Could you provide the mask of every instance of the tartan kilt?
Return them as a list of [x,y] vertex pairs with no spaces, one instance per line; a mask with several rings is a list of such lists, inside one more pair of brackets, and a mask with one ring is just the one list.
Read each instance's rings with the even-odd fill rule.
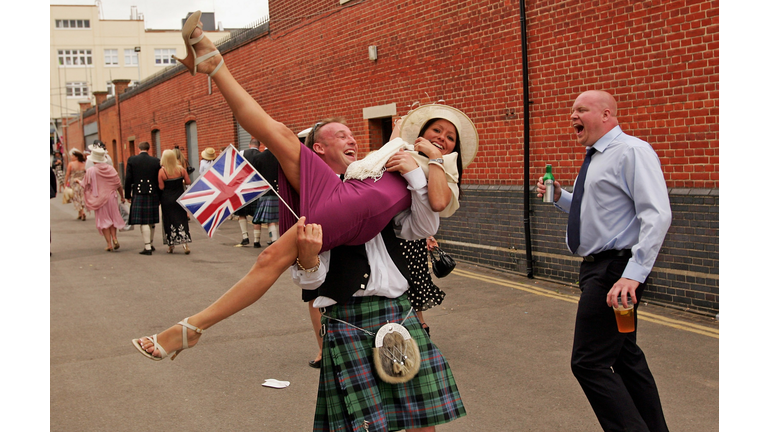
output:
[[257,205],[253,215],[253,224],[270,223],[277,223],[279,219],[279,202],[277,196],[270,195],[266,196],[263,196],[256,200]]
[[133,225],[150,225],[159,223],[160,218],[159,215],[159,196],[155,195],[136,194],[132,197],[128,224]]
[[[373,365],[372,354],[375,338],[343,323],[323,317],[322,322],[327,330],[323,340],[321,371],[313,431],[374,431],[383,432],[426,427],[446,423],[466,415],[465,409],[449,366],[439,350],[429,339],[413,311],[403,324],[419,346],[421,361],[420,370],[412,380],[402,384],[389,384],[380,380]],[[388,321],[400,323],[412,307],[405,296],[394,299],[375,296],[365,297],[353,297],[347,304],[328,307],[324,315],[337,318],[374,333]],[[369,428],[362,427],[367,420]]]

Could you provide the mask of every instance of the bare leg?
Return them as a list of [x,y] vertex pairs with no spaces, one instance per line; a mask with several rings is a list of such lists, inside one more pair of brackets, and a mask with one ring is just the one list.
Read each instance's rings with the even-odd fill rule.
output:
[[421,311],[416,311],[416,314],[419,320],[422,324],[422,327],[426,325],[426,323],[423,316],[423,312]]
[[[300,164],[299,160],[301,143],[295,133],[282,124],[271,118],[262,108],[235,79],[224,63],[212,78],[221,92],[234,114],[239,124],[249,133],[260,141],[264,143],[277,158],[291,186],[298,192],[300,191],[299,180]],[[198,71],[204,73],[211,73],[223,58],[218,54],[198,65]],[[193,46],[198,57],[215,50],[215,45],[206,37],[201,41]],[[191,55],[180,61],[191,69],[193,62]],[[201,34],[202,30],[196,28],[191,37],[197,37]]]
[[109,230],[110,229],[102,229],[101,232],[107,243],[107,248],[104,250],[109,251],[113,250],[112,247],[111,236]]
[[[285,270],[296,261],[298,251],[296,243],[297,231],[295,226],[289,230],[276,242],[264,250],[258,257],[256,262],[248,273],[216,301],[202,311],[188,318],[188,323],[202,329],[206,329],[238,312],[254,303],[263,296]],[[169,353],[182,348],[182,335],[183,327],[175,325],[157,335],[159,344]],[[141,346],[150,354],[154,354],[153,343],[145,337],[140,339]],[[199,333],[188,331],[188,346],[193,347],[200,337]],[[156,358],[161,355],[157,351]]]
[[117,228],[114,226],[112,226],[108,228],[110,237],[111,237],[113,250],[115,250],[119,249],[119,243],[117,239]]
[[309,312],[311,319],[315,336],[318,344],[319,350],[314,360],[316,363],[322,359],[322,345],[323,343],[321,334],[320,336],[321,324],[321,314],[319,310],[313,306],[313,302],[308,302],[309,308]]

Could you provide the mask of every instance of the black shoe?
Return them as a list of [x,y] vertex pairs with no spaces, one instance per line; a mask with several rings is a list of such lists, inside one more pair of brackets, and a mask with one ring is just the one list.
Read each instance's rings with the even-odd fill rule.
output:
[[254,244],[254,248],[260,248],[262,247],[260,243],[261,242],[255,242]]
[[152,255],[152,250],[147,250],[145,249],[141,251],[140,254],[145,255]]
[[427,334],[427,335],[431,337],[430,334],[430,329],[428,325],[424,324],[422,324],[422,328],[424,329]]
[[154,246],[151,246],[151,251],[154,252],[156,250]]
[[240,246],[245,246],[249,244],[249,238],[243,238],[240,244]]
[[309,361],[308,363],[311,368],[320,369],[321,367],[321,360],[315,361],[314,359],[313,361]]

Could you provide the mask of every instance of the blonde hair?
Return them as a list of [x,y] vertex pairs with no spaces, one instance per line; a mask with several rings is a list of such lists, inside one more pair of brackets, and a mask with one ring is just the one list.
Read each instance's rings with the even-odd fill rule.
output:
[[184,174],[181,172],[182,168],[178,165],[178,160],[174,151],[172,150],[166,150],[162,153],[161,162],[161,166],[165,169],[167,174],[169,178],[174,178],[178,176]]
[[180,150],[179,148],[174,148],[173,151],[177,159],[179,164],[182,168],[186,169],[188,164],[183,154]]

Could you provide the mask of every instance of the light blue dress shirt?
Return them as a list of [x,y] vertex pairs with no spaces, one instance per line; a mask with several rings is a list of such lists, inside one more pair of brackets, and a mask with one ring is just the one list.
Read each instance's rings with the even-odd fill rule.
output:
[[[620,127],[616,126],[597,141],[593,146],[597,151],[592,157],[585,182],[581,213],[581,240],[576,255],[585,256],[612,249],[619,250],[631,248],[633,254],[622,276],[643,283],[651,271],[671,222],[671,211],[667,189],[658,156],[647,142],[623,133]],[[556,207],[566,212],[570,210],[572,194],[563,189],[559,200],[555,203]]]

